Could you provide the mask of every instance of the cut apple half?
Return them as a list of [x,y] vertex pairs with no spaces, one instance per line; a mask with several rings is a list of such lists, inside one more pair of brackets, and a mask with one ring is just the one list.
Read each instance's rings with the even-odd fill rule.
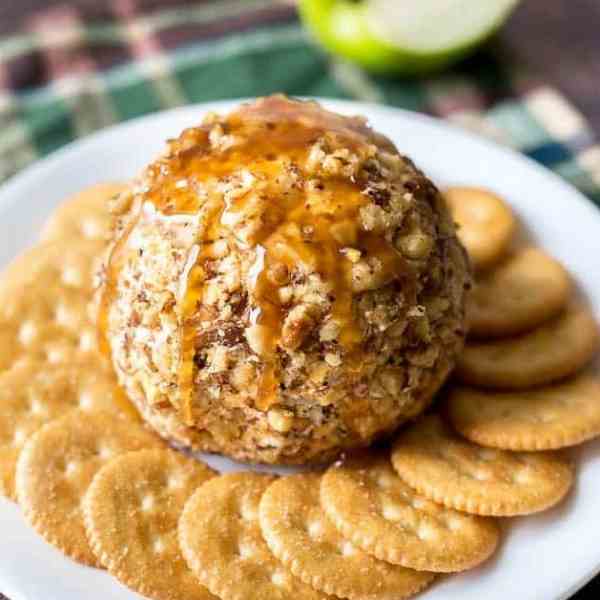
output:
[[374,72],[412,74],[425,73],[445,66],[464,56],[488,38],[501,27],[520,0],[300,0],[300,10],[304,21],[320,43],[329,51],[357,63]]

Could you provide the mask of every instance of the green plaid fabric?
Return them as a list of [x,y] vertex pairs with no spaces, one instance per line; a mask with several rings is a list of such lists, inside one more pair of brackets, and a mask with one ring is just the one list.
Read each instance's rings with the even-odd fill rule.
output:
[[331,60],[311,41],[299,22],[294,6],[277,0],[232,0],[183,2],[172,8],[139,13],[133,0],[112,0],[91,16],[61,5],[33,16],[19,33],[0,39],[0,180],[9,177],[37,159],[78,138],[122,120],[184,104],[226,98],[262,95],[280,91],[293,95],[309,95],[355,99],[391,105],[436,115],[495,139],[522,152],[559,173],[600,205],[600,149],[584,119],[557,91],[516,68],[492,46],[448,73],[428,79],[404,80],[370,76],[348,64]]

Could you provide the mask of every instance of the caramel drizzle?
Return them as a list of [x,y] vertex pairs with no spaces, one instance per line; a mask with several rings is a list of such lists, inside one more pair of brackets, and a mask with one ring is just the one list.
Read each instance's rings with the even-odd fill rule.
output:
[[[279,381],[277,353],[286,309],[278,301],[278,287],[267,275],[272,266],[283,263],[292,273],[302,261],[331,285],[332,316],[340,327],[339,340],[348,357],[361,360],[361,335],[353,318],[352,264],[339,253],[344,245],[335,240],[331,228],[344,220],[356,224],[349,245],[362,251],[364,256],[379,258],[390,282],[405,271],[407,265],[390,243],[377,236],[358,229],[358,212],[367,202],[362,183],[338,177],[324,177],[322,191],[309,195],[302,184],[284,193],[274,182],[282,172],[279,161],[284,160],[297,168],[302,179],[310,177],[303,170],[311,147],[321,136],[334,134],[342,138],[346,147],[359,151],[372,139],[370,131],[361,121],[345,119],[324,111],[310,103],[291,102],[281,97],[273,97],[243,108],[229,116],[224,124],[225,132],[236,137],[239,142],[228,149],[218,153],[211,150],[208,125],[184,131],[180,138],[171,144],[171,154],[153,164],[148,171],[151,187],[144,196],[165,216],[203,212],[205,226],[199,231],[195,249],[197,256],[181,280],[182,298],[182,352],[179,376],[182,416],[186,423],[193,424],[192,410],[194,382],[198,367],[193,363],[197,352],[197,334],[206,318],[203,308],[204,272],[214,242],[221,239],[239,243],[231,229],[221,224],[227,214],[245,210],[252,193],[237,198],[228,204],[223,201],[210,205],[195,192],[203,184],[230,176],[244,168],[266,185],[263,191],[269,204],[261,226],[252,239],[257,258],[248,275],[251,323],[261,325],[266,334],[267,355],[261,356],[263,367],[258,383],[259,391],[257,408],[265,410],[277,400]],[[117,280],[119,245],[127,243],[122,238],[117,245],[109,263],[108,279]],[[113,291],[105,293],[108,304],[113,298]],[[130,236],[131,228],[123,237]]]

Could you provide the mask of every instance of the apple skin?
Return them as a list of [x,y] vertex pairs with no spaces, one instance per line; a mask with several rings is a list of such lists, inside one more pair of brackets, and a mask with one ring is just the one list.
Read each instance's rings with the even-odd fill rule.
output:
[[494,34],[502,22],[481,36],[471,40],[456,48],[432,53],[424,53],[409,51],[398,48],[375,36],[370,30],[366,14],[366,2],[362,0],[299,0],[299,10],[303,22],[324,48],[334,54],[356,63],[368,71],[376,74],[423,75],[439,70],[461,59],[472,51],[489,37]]

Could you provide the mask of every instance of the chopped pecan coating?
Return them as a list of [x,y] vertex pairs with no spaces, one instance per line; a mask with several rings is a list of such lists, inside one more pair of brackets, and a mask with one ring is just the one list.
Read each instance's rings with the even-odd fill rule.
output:
[[464,340],[464,292],[470,281],[467,263],[449,215],[436,187],[385,138],[372,131],[363,120],[328,113],[314,103],[292,101],[276,96],[243,107],[226,117],[211,115],[200,127],[188,129],[169,143],[168,151],[146,168],[137,184],[114,205],[119,218],[111,258],[104,272],[108,335],[118,377],[147,420],[166,437],[197,449],[221,452],[242,460],[275,463],[300,463],[327,460],[347,448],[364,445],[422,411],[451,368]]

